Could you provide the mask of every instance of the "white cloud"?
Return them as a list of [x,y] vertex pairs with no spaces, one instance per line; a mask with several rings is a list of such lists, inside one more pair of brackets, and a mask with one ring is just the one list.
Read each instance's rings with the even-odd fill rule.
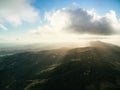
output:
[[90,34],[105,35],[109,35],[114,34],[118,32],[120,32],[119,29],[120,31],[120,21],[117,17],[115,11],[111,10],[103,16],[97,15],[98,14],[94,11],[96,10],[87,10],[77,7],[73,8],[64,8],[56,11],[48,12],[45,14],[45,18],[48,22],[49,23],[42,25],[44,26],[39,26],[39,30],[38,28],[35,30],[30,31],[33,33],[37,33],[37,34],[49,31],[55,32],[57,31],[58,33],[63,32],[68,32],[80,34]]
[[33,6],[32,8],[31,1],[32,0],[0,0],[0,22],[5,22],[9,23],[13,25],[18,25],[22,24],[23,21],[28,22],[32,22],[36,21],[39,17],[39,15],[38,10],[37,12]]
[[[39,38],[44,41],[44,40],[49,41],[77,41],[84,40],[82,41],[89,40],[104,40],[102,39],[108,40],[110,35],[117,35],[115,34],[120,33],[120,20],[118,19],[116,14],[115,11],[111,10],[109,12],[102,16],[97,14],[95,10],[94,9],[90,10],[86,10],[78,7],[69,7],[67,8],[63,8],[59,10],[48,12],[45,13],[45,17],[46,23],[42,23],[41,25],[34,29],[30,30],[30,33],[35,34],[36,34],[41,37]],[[105,37],[103,36],[107,36],[107,38]]]
[[46,14],[46,18],[50,23],[51,26],[54,27],[59,30],[59,29],[69,32],[77,33],[82,34],[97,34],[108,35],[113,34],[120,30],[120,21],[117,17],[114,10],[113,12],[112,10],[107,13],[103,16],[97,15],[95,11],[93,10],[90,11],[86,10],[83,9],[78,7],[79,8],[65,8],[54,12],[48,13]]
[[3,26],[5,25],[0,24],[0,29],[5,30],[5,31],[8,30],[7,27]]
[[60,30],[64,28],[65,26],[66,28],[66,25],[70,24],[70,21],[68,13],[64,12],[66,11],[66,8],[62,8],[61,10],[51,12],[47,12],[45,15],[45,18],[55,30]]

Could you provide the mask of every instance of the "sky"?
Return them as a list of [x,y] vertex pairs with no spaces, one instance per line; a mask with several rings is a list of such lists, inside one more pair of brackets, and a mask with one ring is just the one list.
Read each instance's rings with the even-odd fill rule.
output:
[[86,41],[99,40],[109,42],[115,44],[120,45],[120,39],[119,41],[120,35],[120,0],[0,0],[0,43],[39,43],[66,42],[77,42]]

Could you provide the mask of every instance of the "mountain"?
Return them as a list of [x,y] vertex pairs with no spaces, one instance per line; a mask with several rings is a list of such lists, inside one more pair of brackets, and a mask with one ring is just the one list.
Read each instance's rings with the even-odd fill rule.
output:
[[67,47],[67,48],[75,45],[71,44],[72,43],[42,43],[28,44],[23,44],[15,43],[17,44],[11,43],[0,43],[0,57],[8,55],[12,55],[17,53],[30,52],[48,50],[55,49],[63,47]]
[[0,43],[0,57],[8,55],[16,54],[17,53],[27,52],[30,51],[28,52],[33,51],[40,51],[48,49],[47,50],[54,48],[53,47],[53,45],[51,44],[47,44],[49,43],[45,44],[41,43],[31,44],[20,44],[6,43]]
[[33,52],[15,53],[17,54],[1,57],[0,60],[0,90],[120,90],[120,47],[111,44],[105,43],[99,41],[97,42],[93,42],[92,41],[91,46],[78,48],[62,48],[58,49],[48,50]]

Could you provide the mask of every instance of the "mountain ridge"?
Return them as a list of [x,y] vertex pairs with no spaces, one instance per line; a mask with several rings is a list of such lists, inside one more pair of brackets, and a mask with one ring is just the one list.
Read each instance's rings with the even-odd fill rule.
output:
[[0,67],[0,89],[3,90],[47,90],[77,90],[81,90],[79,89],[86,90],[119,90],[120,88],[120,47],[111,44],[100,42],[93,42],[91,46],[84,47],[78,48],[80,47],[74,48],[62,48],[58,49],[41,51],[20,53],[8,56],[3,57],[1,58]]

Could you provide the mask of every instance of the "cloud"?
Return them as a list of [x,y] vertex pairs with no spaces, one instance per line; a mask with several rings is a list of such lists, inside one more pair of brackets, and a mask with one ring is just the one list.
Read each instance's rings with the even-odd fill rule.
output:
[[77,7],[78,8],[74,7],[76,8],[65,8],[52,12],[50,12],[46,13],[45,17],[48,21],[52,27],[54,27],[56,29],[60,30],[60,29],[65,31],[79,34],[90,34],[105,35],[109,35],[117,33],[120,29],[120,21],[117,17],[115,11],[111,10],[103,16],[97,15],[97,13],[93,10],[85,10],[81,8]]
[[5,31],[8,30],[7,27],[3,26],[5,25],[0,24],[0,29],[5,30]]
[[0,21],[1,23],[6,22],[16,26],[17,25],[23,24],[21,23],[24,22],[32,22],[36,21],[39,17],[39,12],[34,9],[36,8],[32,7],[31,2],[33,1],[29,0],[0,0]]
[[[113,35],[119,35],[120,33],[120,20],[118,19],[116,14],[115,11],[111,10],[109,12],[102,16],[97,14],[95,10],[94,9],[90,10],[86,10],[78,7],[67,7],[69,8],[64,8],[54,11],[46,12],[44,16],[44,22],[43,22],[36,28],[29,31],[29,33],[33,35],[37,35],[38,36],[34,36],[40,38],[38,39],[42,41],[53,42],[57,42],[61,41],[61,42],[65,41],[70,42],[68,41],[77,42],[81,41],[98,40],[109,40],[109,37]],[[111,39],[111,41],[115,41],[113,40]]]

